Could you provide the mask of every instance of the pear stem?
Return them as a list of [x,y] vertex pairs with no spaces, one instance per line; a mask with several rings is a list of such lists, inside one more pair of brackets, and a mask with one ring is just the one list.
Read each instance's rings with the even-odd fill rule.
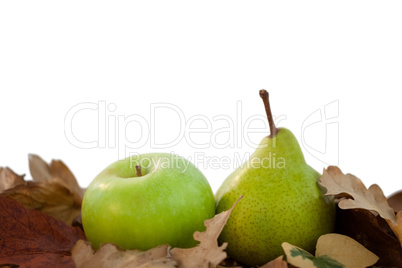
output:
[[267,116],[269,124],[270,131],[270,135],[269,135],[271,138],[277,135],[278,130],[275,125],[271,111],[269,100],[269,93],[264,89],[263,89],[259,91],[260,97],[262,98]]
[[137,165],[135,167],[136,171],[136,175],[137,177],[141,177],[142,175],[141,166]]

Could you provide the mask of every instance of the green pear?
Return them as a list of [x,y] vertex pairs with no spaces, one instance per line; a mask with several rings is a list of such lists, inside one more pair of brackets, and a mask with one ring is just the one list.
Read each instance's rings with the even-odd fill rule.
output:
[[333,231],[335,220],[335,206],[332,198],[323,197],[318,181],[321,175],[306,163],[303,154],[296,138],[288,129],[275,127],[270,108],[267,91],[261,90],[260,95],[264,102],[271,132],[269,136],[265,137],[248,161],[235,170],[223,183],[216,194],[217,213],[228,210],[242,194],[243,199],[237,204],[219,238],[219,243],[228,242],[227,252],[230,257],[243,264],[251,266],[261,265],[283,254],[281,243],[287,242],[314,253],[316,242],[319,236]]

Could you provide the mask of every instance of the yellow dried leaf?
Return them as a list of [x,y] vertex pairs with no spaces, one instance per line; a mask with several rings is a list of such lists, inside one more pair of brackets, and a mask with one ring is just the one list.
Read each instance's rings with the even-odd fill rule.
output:
[[364,209],[377,212],[381,217],[385,219],[397,237],[402,245],[402,221],[398,222],[393,209],[388,204],[387,200],[379,186],[375,184],[371,186],[367,189],[360,179],[350,174],[343,174],[339,167],[331,166],[324,170],[322,177],[320,179],[320,184],[327,189],[326,195],[332,195],[340,197],[346,197],[346,199],[341,199],[338,205],[342,209],[353,209],[355,208]]
[[343,264],[345,268],[362,268],[374,265],[379,259],[376,255],[367,249],[362,245],[353,239],[347,236],[338,234],[327,234],[319,237],[316,247],[316,257],[321,256],[327,256]]
[[163,245],[146,251],[132,250],[126,250],[124,251],[112,244],[104,244],[95,252],[92,248],[90,242],[79,240],[71,251],[72,258],[77,268],[107,268],[144,267],[150,267],[171,268],[176,267],[176,263],[173,261],[167,258],[168,252],[168,245]]
[[12,188],[17,185],[20,184],[25,183],[24,179],[24,175],[18,175],[9,168],[7,167],[4,168],[0,167],[0,193],[4,191],[5,190]]
[[173,260],[177,261],[180,267],[186,268],[189,267],[195,267],[204,268],[215,267],[227,257],[225,250],[227,246],[227,242],[220,246],[219,247],[217,240],[226,223],[229,218],[232,211],[242,197],[241,197],[233,204],[232,208],[217,215],[213,218],[205,221],[206,231],[204,232],[194,232],[194,239],[200,242],[197,246],[189,249],[175,248],[170,251]]

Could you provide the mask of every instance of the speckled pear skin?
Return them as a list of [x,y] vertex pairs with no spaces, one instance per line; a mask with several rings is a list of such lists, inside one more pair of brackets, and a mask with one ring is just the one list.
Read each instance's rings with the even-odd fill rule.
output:
[[[333,231],[335,220],[335,206],[333,200],[323,196],[317,181],[320,177],[319,173],[306,164],[302,151],[295,137],[288,129],[279,128],[276,137],[265,137],[257,149],[247,162],[234,171],[224,182],[216,194],[217,213],[230,209],[234,202],[243,194],[242,200],[237,204],[219,238],[219,243],[228,242],[227,252],[230,257],[243,264],[251,266],[262,265],[279,256],[284,254],[281,246],[282,242],[287,242],[314,253],[316,242],[319,236]],[[266,159],[261,161],[257,159]]]

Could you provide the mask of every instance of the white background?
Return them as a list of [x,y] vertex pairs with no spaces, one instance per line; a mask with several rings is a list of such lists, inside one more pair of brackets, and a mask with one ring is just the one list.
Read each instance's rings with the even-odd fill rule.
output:
[[[262,88],[270,90],[273,115],[283,118],[278,125],[291,129],[301,143],[307,162],[319,171],[330,164],[339,166],[343,171],[357,175],[367,186],[378,183],[387,195],[402,188],[400,168],[402,147],[401,122],[402,109],[399,92],[402,88],[402,1],[358,1],[108,1],[0,1],[0,166],[10,166],[15,172],[29,174],[27,155],[34,152],[48,161],[54,158],[64,160],[84,188],[104,168],[126,153],[173,152],[190,159],[197,153],[218,159],[254,151],[251,145],[243,142],[221,149],[212,146],[202,149],[196,148],[184,138],[170,148],[158,149],[148,141],[139,148],[125,151],[113,146],[113,142],[124,145],[125,139],[138,140],[148,133],[135,122],[117,127],[103,120],[105,127],[117,137],[100,134],[109,140],[91,149],[77,148],[65,135],[65,119],[73,107],[82,103],[103,104],[117,108],[112,111],[106,110],[106,117],[115,120],[135,115],[142,117],[151,125],[151,103],[169,103],[185,114],[185,122],[181,123],[173,110],[158,113],[154,121],[155,133],[148,136],[160,142],[172,141],[191,118],[200,114],[212,122],[212,132],[223,126],[212,120],[219,115],[226,115],[244,130],[244,120],[256,115],[264,116],[264,110],[257,91]],[[99,109],[80,111],[73,119],[70,129],[82,142],[99,138]],[[217,168],[207,165],[197,165],[207,177],[215,191],[235,167]],[[191,135],[192,141],[201,143],[211,139],[211,132]],[[306,128],[306,120],[319,115],[321,110],[324,121]],[[250,140],[257,144],[266,134],[260,131],[250,135]],[[326,105],[333,118],[326,122],[324,110]],[[255,121],[251,127],[267,127],[263,121]],[[243,122],[237,120],[240,102]],[[228,133],[221,136],[222,141],[230,138]]]

